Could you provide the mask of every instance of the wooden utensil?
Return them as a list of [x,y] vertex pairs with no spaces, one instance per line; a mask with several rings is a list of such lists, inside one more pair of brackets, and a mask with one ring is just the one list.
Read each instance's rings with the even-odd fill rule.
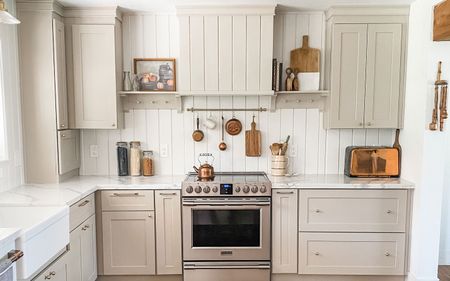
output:
[[219,148],[221,151],[225,151],[227,149],[227,145],[224,141],[224,131],[225,123],[223,115],[222,118],[222,140],[220,144],[219,143]]
[[197,117],[196,121],[197,127],[196,127],[197,129],[193,132],[192,137],[195,142],[199,142],[203,140],[204,136],[204,135],[203,131],[199,129],[199,124],[200,120],[198,116]]
[[261,132],[258,130],[256,130],[255,116],[253,116],[253,120],[251,124],[251,130],[247,130],[246,133],[246,156],[251,157],[260,157],[261,155]]
[[303,72],[320,72],[320,49],[309,48],[309,36],[303,36],[303,44],[301,48],[295,49],[291,51],[290,58],[290,66],[294,71]]
[[280,152],[282,148],[282,144],[278,143],[272,143],[274,144],[270,145],[270,150],[271,148],[272,155],[279,155]]
[[225,126],[226,128],[227,133],[233,136],[238,135],[242,130],[242,123],[237,119],[233,116],[233,118],[227,121]]
[[281,150],[279,155],[286,155],[286,154],[288,147],[288,143],[290,139],[290,135],[289,134],[286,140],[282,145]]

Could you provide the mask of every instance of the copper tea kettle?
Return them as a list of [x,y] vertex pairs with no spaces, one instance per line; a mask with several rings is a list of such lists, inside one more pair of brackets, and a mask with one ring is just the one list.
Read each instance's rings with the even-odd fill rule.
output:
[[[198,176],[199,180],[213,180],[214,178],[214,169],[212,165],[208,163],[208,158],[211,157],[212,159],[211,163],[213,163],[214,159],[213,155],[210,153],[202,153],[200,154],[199,155],[198,160],[200,164],[199,168],[198,168],[194,166],[193,167]],[[206,158],[206,159],[203,164],[200,160],[202,157]]]

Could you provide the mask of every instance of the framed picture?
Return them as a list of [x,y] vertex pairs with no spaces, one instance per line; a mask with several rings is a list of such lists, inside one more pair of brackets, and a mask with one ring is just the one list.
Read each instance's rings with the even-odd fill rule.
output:
[[134,58],[134,71],[139,87],[139,91],[176,91],[176,67],[174,58]]

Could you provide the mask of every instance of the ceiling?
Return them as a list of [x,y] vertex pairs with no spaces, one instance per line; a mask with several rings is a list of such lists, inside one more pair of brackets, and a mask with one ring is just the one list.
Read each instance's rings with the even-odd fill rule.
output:
[[[73,7],[90,7],[113,6],[117,5],[131,10],[144,11],[174,11],[176,5],[197,4],[206,4],[219,5],[225,2],[222,0],[143,0],[59,0],[63,5]],[[238,4],[279,4],[284,6],[301,8],[307,10],[324,10],[331,6],[340,5],[401,5],[413,3],[415,0],[229,0],[226,1],[227,5]]]

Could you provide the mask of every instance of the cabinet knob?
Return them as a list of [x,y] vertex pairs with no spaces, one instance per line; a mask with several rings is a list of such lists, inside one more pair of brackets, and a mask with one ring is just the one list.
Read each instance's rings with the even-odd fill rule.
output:
[[84,231],[85,231],[91,227],[89,225],[85,225],[82,229]]
[[143,102],[139,100],[136,101],[137,104],[141,104]]
[[319,256],[321,254],[318,252],[313,252],[313,253],[315,256]]
[[387,213],[388,214],[392,214],[393,213],[392,210],[387,210],[386,214]]
[[112,127],[115,127],[117,125],[114,123],[112,123]]
[[385,255],[387,257],[391,256],[392,255],[388,252],[386,252]]
[[372,126],[372,124],[373,123],[369,122],[368,121],[367,126]]
[[359,124],[359,126],[363,126],[364,125],[361,121]]
[[64,128],[66,126],[63,124],[61,124],[61,127]]
[[321,213],[321,210],[319,209],[317,209],[313,212],[317,213]]

